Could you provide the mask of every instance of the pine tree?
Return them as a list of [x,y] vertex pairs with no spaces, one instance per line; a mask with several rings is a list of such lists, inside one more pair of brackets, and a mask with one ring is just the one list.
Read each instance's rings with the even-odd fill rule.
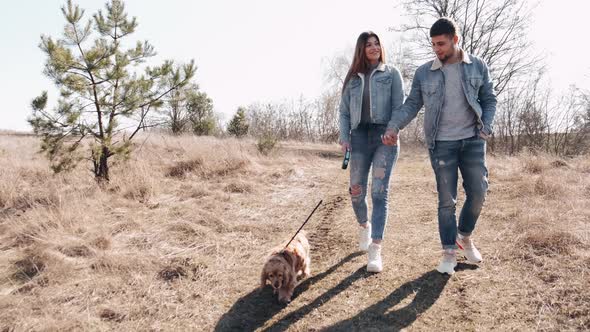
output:
[[196,90],[187,91],[187,112],[192,128],[192,132],[196,135],[212,135],[216,128],[216,120],[214,112],[212,99],[204,92]]
[[228,129],[227,129],[229,133],[238,137],[242,137],[248,133],[249,125],[246,118],[245,110],[243,107],[239,107],[236,113],[228,125]]
[[[130,153],[132,140],[140,130],[154,125],[150,121],[153,111],[163,104],[162,98],[171,92],[187,84],[194,75],[196,68],[193,61],[187,64],[178,66],[169,60],[158,66],[146,66],[142,73],[136,68],[155,55],[154,47],[146,41],[137,41],[133,47],[125,49],[122,44],[133,45],[129,38],[138,26],[135,16],[129,20],[122,1],[112,0],[105,5],[105,13],[99,10],[89,21],[83,22],[84,11],[69,0],[61,10],[67,22],[62,39],[55,40],[49,36],[41,36],[40,47],[47,57],[44,73],[51,78],[60,90],[60,96],[57,107],[51,111],[46,111],[47,93],[43,93],[32,101],[33,115],[28,119],[35,132],[42,136],[42,151],[46,152],[55,171],[67,170],[83,159],[79,151],[84,142],[90,141],[90,157],[95,178],[100,182],[109,180],[109,158],[115,156],[127,157]],[[127,131],[121,123],[125,121],[125,127],[132,123],[132,131]]]

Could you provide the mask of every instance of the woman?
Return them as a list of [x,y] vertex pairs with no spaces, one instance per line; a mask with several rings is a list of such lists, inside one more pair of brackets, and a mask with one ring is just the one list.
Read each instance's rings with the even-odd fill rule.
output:
[[[392,113],[398,110],[404,101],[403,84],[400,73],[396,68],[384,63],[384,52],[377,35],[373,32],[369,31],[361,33],[357,40],[352,64],[344,81],[340,106],[340,144],[343,151],[350,150],[351,154],[350,165],[350,192],[353,209],[359,225],[359,249],[368,252],[367,272],[382,272],[381,244],[387,219],[389,178],[398,156],[399,146],[384,145],[383,137]],[[371,190],[372,208],[371,219],[369,223],[366,197],[369,172],[372,167],[372,177]]]

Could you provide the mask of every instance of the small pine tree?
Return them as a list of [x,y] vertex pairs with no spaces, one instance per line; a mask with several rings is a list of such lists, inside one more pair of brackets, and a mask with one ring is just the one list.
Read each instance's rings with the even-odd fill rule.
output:
[[187,132],[191,132],[196,135],[214,135],[218,130],[217,116],[213,109],[213,100],[204,92],[200,91],[198,84],[191,83],[180,89],[173,91],[167,99],[164,107],[160,111],[162,117],[162,123],[175,135]]
[[192,132],[196,135],[211,135],[215,132],[216,126],[216,120],[213,108],[213,103],[206,93],[196,90],[192,90],[187,93],[187,105],[186,105],[188,117],[192,127]]
[[245,110],[243,107],[239,107],[235,115],[230,122],[227,129],[229,133],[238,137],[242,137],[248,133],[249,125],[246,118]]
[[[61,92],[57,108],[52,111],[46,111],[47,93],[43,93],[32,101],[33,113],[29,121],[36,133],[42,136],[42,150],[48,155],[55,171],[65,170],[74,166],[76,162],[82,159],[76,152],[83,142],[90,140],[91,149],[90,158],[93,164],[95,178],[100,182],[109,180],[109,158],[118,155],[126,158],[131,153],[131,142],[138,131],[155,125],[150,123],[152,111],[162,106],[164,97],[171,92],[187,84],[194,75],[196,68],[192,61],[184,66],[175,66],[172,61],[165,61],[161,66],[145,67],[144,73],[138,73],[136,67],[155,55],[154,48],[146,41],[137,43],[129,49],[124,49],[122,45],[129,45],[128,38],[137,28],[137,18],[128,18],[122,0],[112,0],[106,4],[106,14],[100,11],[84,24],[82,20],[85,12],[68,0],[62,11],[67,22],[63,39],[55,40],[48,36],[42,36],[40,47],[47,57],[44,73],[52,79]],[[125,127],[134,122],[134,131],[128,132],[119,124],[125,119]]]

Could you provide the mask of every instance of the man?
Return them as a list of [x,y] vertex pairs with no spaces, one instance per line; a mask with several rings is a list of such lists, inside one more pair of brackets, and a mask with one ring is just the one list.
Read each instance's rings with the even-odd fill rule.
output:
[[[399,111],[393,114],[384,137],[384,142],[389,145],[397,144],[398,134],[417,114],[424,104],[425,108],[424,129],[431,162],[436,177],[438,196],[438,218],[439,232],[443,250],[442,258],[437,270],[441,273],[453,274],[456,264],[456,251],[460,249],[469,262],[478,263],[482,261],[482,256],[474,245],[471,236],[484,203],[486,192],[488,187],[486,161],[486,139],[491,135],[494,116],[496,109],[496,98],[487,65],[480,58],[464,52],[458,45],[458,31],[455,23],[450,18],[441,18],[434,23],[430,30],[432,46],[437,58],[419,67],[416,71],[409,96]],[[458,228],[456,218],[458,170],[461,171],[466,197],[459,219]]]

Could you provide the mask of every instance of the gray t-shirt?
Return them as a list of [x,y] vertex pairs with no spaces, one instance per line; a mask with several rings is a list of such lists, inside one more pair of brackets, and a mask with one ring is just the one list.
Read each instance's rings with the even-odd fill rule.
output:
[[378,64],[372,64],[364,74],[364,88],[362,96],[361,124],[371,124],[370,109],[370,78],[372,73],[378,66]]
[[476,136],[476,130],[477,118],[475,113],[469,105],[463,90],[461,83],[462,78],[461,69],[462,71],[461,62],[457,62],[459,63],[444,65],[442,69],[445,79],[444,101],[440,115],[436,140],[446,141],[463,139]]

